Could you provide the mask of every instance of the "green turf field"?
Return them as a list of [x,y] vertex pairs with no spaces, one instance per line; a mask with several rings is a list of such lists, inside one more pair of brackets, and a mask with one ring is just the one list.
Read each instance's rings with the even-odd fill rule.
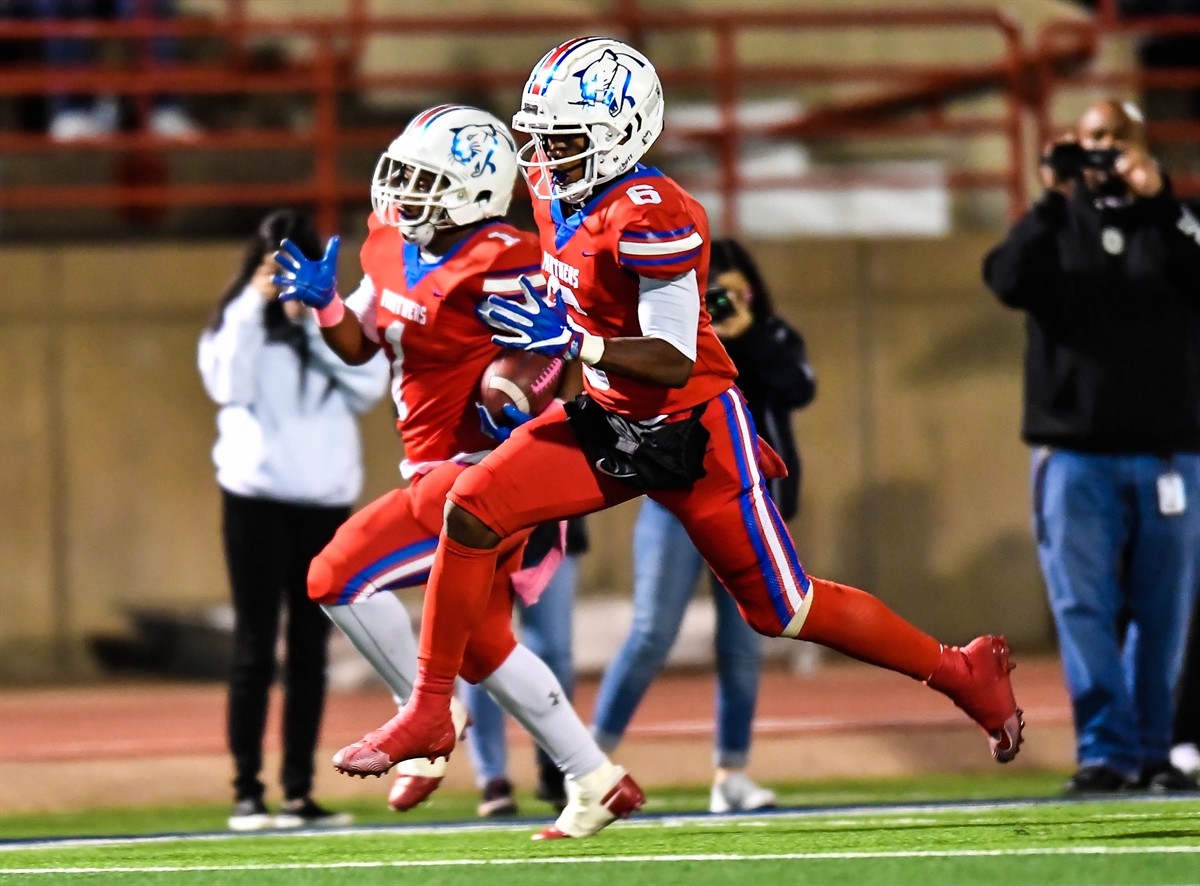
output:
[[[916,780],[782,786],[781,799],[788,804],[863,804],[754,817],[712,817],[676,810],[697,809],[703,796],[697,791],[654,792],[659,812],[613,826],[592,840],[531,843],[532,823],[456,826],[436,822],[469,809],[470,797],[446,797],[420,816],[387,818],[392,827],[375,825],[334,833],[285,833],[247,837],[219,834],[81,841],[70,844],[0,845],[0,883],[175,884],[422,884],[496,884],[602,886],[742,884],[1080,884],[1084,886],[1179,886],[1200,883],[1200,800],[1110,799],[1082,804],[1040,799],[956,807],[929,801],[948,796],[1044,796],[1059,776],[1016,775],[1003,778],[946,777]],[[162,831],[183,823],[210,827],[217,810],[159,811],[159,818],[136,819],[134,812],[90,814],[91,832],[148,831]],[[68,818],[0,818],[6,836],[47,832],[56,819],[59,834],[74,832]],[[6,873],[48,868],[56,873]]]
[[[849,780],[842,779],[773,784],[782,806],[793,807],[979,799],[1055,797],[1068,772],[1007,771],[998,767],[991,774],[944,774],[905,778]],[[26,815],[0,815],[0,840],[35,837],[134,834],[223,830],[230,806],[226,804],[199,806],[147,808],[110,808],[79,812]],[[352,812],[360,824],[386,824],[473,820],[478,795],[440,791],[418,809],[400,816],[387,808],[384,799],[391,780],[379,780],[379,799],[328,802],[329,807]],[[645,810],[650,813],[699,811],[708,808],[708,787],[649,789]],[[522,816],[550,816],[549,807],[533,798],[531,793],[517,793]]]

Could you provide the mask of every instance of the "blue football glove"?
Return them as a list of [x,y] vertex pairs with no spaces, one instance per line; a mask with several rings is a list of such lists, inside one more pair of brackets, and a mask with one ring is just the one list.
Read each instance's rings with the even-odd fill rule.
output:
[[502,409],[503,419],[499,422],[482,404],[477,402],[476,406],[479,413],[482,433],[500,442],[507,440],[515,428],[531,420],[533,415],[522,411],[512,404],[506,404]]
[[318,261],[308,260],[296,245],[289,240],[283,240],[275,260],[281,271],[271,279],[281,290],[279,297],[281,301],[296,300],[307,306],[318,310],[328,306],[336,293],[337,256],[340,240],[337,235],[329,240],[324,257]]
[[544,293],[539,292],[527,276],[521,276],[519,282],[525,294],[519,300],[490,295],[480,303],[476,310],[481,319],[500,334],[494,335],[492,341],[501,346],[529,351],[549,357],[560,357],[565,360],[577,360],[583,340],[583,332],[570,325],[565,305],[560,298],[551,304]]

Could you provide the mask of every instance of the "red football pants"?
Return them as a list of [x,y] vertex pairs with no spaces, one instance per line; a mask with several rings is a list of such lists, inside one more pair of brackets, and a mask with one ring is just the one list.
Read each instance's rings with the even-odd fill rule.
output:
[[[739,392],[733,388],[709,403],[701,421],[711,435],[703,464],[707,474],[690,488],[647,493],[677,516],[718,579],[731,592],[747,622],[758,632],[771,636],[796,636],[805,620],[810,582],[798,560],[786,528],[765,489],[753,423]],[[508,440],[481,462],[460,474],[448,498],[504,538],[541,522],[597,511],[637,497],[641,493],[595,470],[577,443],[560,405],[517,429]]]
[[[333,539],[311,563],[308,578],[309,598],[323,605],[347,605],[379,591],[418,586],[427,581],[442,528],[447,492],[467,466],[448,462],[415,479],[409,487],[389,492],[350,517],[339,529]],[[528,531],[519,531],[501,543],[496,571],[482,617],[468,639],[460,674],[474,684],[487,677],[507,658],[517,643],[512,630],[513,593],[510,576],[519,568]]]
[[[702,422],[711,435],[703,464],[707,474],[690,488],[648,493],[679,519],[710,568],[735,599],[745,620],[760,634],[811,639],[861,660],[925,680],[937,669],[943,649],[939,643],[896,615],[878,599],[860,590],[805,575],[786,528],[765,488],[762,463],[778,462],[773,453],[760,452],[753,422],[739,392],[733,388],[708,403]],[[601,510],[635,497],[640,493],[593,469],[568,427],[564,410],[559,406],[517,429],[509,440],[478,465],[463,472],[447,497],[504,538],[540,522]],[[474,551],[447,539],[439,552],[441,567],[431,578],[419,658],[428,671],[444,680],[457,668],[461,638],[472,623],[469,611],[488,580],[486,552]]]

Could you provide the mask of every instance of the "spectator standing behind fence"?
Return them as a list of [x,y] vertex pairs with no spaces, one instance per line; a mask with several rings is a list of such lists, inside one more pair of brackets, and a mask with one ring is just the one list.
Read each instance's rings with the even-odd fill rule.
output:
[[[1141,787],[1159,791],[1195,789],[1195,783],[1169,763],[1175,687],[1200,574],[1200,222],[1180,204],[1144,143],[1140,112],[1135,106],[1105,100],[1083,114],[1077,130],[1049,146],[1040,171],[1046,192],[983,262],[984,280],[1005,305],[1024,311],[1027,318],[1023,438],[1033,447],[1033,510],[1040,560],[1050,597],[1076,724],[1078,770],[1064,787],[1069,794]],[[1123,607],[1132,618],[1122,647],[1117,623]]]
[[[1189,775],[1200,780],[1200,596],[1193,608],[1191,630],[1176,699],[1176,716],[1171,761],[1174,766]],[[1185,203],[1193,215],[1200,216],[1200,198],[1193,198]]]
[[1200,602],[1194,606],[1190,637],[1178,689],[1173,742],[1170,758],[1175,767],[1193,778],[1200,779]]
[[[52,100],[48,133],[55,140],[64,142],[95,138],[113,133],[117,128],[119,114],[116,98],[74,94],[55,96]],[[109,9],[116,18],[126,20],[141,16],[157,19],[174,19],[178,13],[178,0],[30,0],[35,15],[42,20],[68,21],[98,19]],[[182,108],[177,97],[169,95],[155,96],[146,124],[147,130],[162,137],[183,140],[196,139],[200,130]],[[45,40],[45,57],[47,64],[56,69],[81,68],[92,62],[95,55],[95,41],[77,37],[52,37]],[[169,35],[150,38],[149,52],[157,65],[173,64],[177,56],[177,40]]]
[[[223,534],[235,614],[234,647],[228,706],[228,738],[235,765],[235,807],[228,823],[234,830],[347,823],[350,816],[333,814],[312,802],[313,760],[325,697],[326,648],[330,623],[318,605],[308,599],[307,578],[310,560],[324,548],[347,517],[362,487],[361,445],[355,416],[372,407],[387,389],[388,365],[381,357],[355,368],[342,363],[322,341],[312,312],[295,302],[281,303],[271,277],[277,270],[272,258],[281,240],[290,239],[313,259],[322,256],[321,242],[307,217],[288,210],[267,215],[247,250],[240,273],[223,296],[213,320],[200,339],[198,361],[205,388],[218,406],[218,439],[212,454],[223,499]],[[283,722],[282,805],[279,816],[271,816],[263,801],[264,786],[259,779],[269,691],[275,675],[275,652],[281,609],[287,605],[287,652]]]
[[[775,313],[758,269],[748,252],[734,240],[717,240],[712,243],[706,304],[714,321],[713,328],[738,369],[738,382],[759,433],[784,460],[789,476],[769,481],[769,492],[785,521],[795,515],[799,506],[801,466],[791,427],[790,413],[810,403],[816,391],[802,336]],[[646,497],[634,528],[634,615],[631,633],[602,680],[596,703],[593,728],[599,745],[608,752],[618,745],[649,684],[660,671],[675,640],[704,563],[681,524],[662,506]],[[761,637],[744,622],[735,602],[715,577],[711,577],[716,622],[715,655],[717,674],[715,772],[710,805],[711,812],[767,808],[776,805],[776,795],[752,782],[743,772],[747,764],[762,661]]]

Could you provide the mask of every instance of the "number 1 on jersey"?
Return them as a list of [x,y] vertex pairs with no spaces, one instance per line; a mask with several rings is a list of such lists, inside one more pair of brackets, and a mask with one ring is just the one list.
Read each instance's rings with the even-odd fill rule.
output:
[[401,340],[405,326],[402,321],[394,321],[386,327],[385,338],[393,353],[391,391],[393,399],[397,409],[399,420],[404,421],[407,417],[407,409],[402,399],[401,392],[401,385],[403,373],[403,351]]

